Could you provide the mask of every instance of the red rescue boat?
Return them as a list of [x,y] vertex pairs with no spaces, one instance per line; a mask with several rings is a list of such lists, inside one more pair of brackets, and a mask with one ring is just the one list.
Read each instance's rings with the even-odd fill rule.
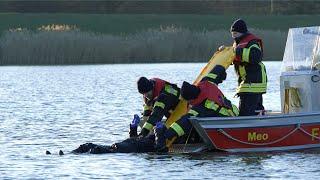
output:
[[289,29],[282,65],[282,70],[280,78],[280,85],[281,111],[278,113],[271,113],[267,115],[255,116],[247,116],[224,118],[211,117],[190,119],[193,125],[203,140],[206,146],[212,150],[219,150],[231,152],[247,152],[268,151],[291,150],[315,148],[320,148],[320,26],[315,27],[295,28]]
[[231,152],[246,152],[269,151],[289,150],[313,148],[320,147],[320,112],[318,113],[309,113],[305,114],[301,113],[294,114],[278,115],[255,116],[224,118],[208,118],[192,119],[191,121],[198,132],[209,149],[213,149]]

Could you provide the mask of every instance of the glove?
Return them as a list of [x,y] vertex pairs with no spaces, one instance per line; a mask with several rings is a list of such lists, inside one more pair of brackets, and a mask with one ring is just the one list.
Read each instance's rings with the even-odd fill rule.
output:
[[165,127],[163,123],[160,121],[161,122],[157,122],[156,125],[156,129],[163,129]]
[[134,113],[134,117],[131,123],[130,122],[130,127],[137,127],[138,126],[140,122],[140,118],[139,115],[135,114]]
[[218,51],[221,51],[225,49],[225,47],[226,46],[222,45],[218,48]]
[[140,117],[136,114],[135,114],[133,119],[131,123],[130,122],[129,136],[132,137],[136,137],[137,135],[137,128],[140,121]]
[[242,48],[241,48],[237,46],[233,46],[233,49],[236,55],[236,57],[233,62],[233,64],[240,64],[242,55]]

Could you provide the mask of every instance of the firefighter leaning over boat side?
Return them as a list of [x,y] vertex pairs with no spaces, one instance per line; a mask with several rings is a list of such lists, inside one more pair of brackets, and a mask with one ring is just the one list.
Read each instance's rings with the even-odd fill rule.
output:
[[180,137],[186,134],[189,134],[192,128],[192,126],[189,120],[190,117],[214,117],[237,116],[239,113],[237,107],[230,102],[223,94],[220,90],[217,85],[226,79],[225,67],[217,65],[208,75],[204,77],[198,85],[192,85],[184,81],[181,90],[181,96],[186,100],[187,100],[191,107],[187,114],[183,116],[176,122],[172,124],[167,131],[166,128],[161,122],[157,123],[155,130],[155,138],[156,149],[160,151],[166,151],[167,149],[165,144],[166,140],[169,140],[176,137]]
[[[139,135],[140,136],[144,137],[148,135],[151,130],[152,132],[154,127],[156,123],[162,120],[163,116],[169,117],[171,111],[175,109],[179,101],[180,92],[180,88],[176,85],[163,80],[158,78],[147,79],[146,77],[140,77],[137,83],[137,87],[140,94],[143,94],[144,104],[143,120],[142,122],[143,126],[141,131]],[[137,130],[136,126],[130,126],[130,131],[129,133],[131,137],[137,136]]]
[[[263,45],[262,40],[254,35],[248,31],[246,23],[241,19],[237,19],[239,20],[234,21],[230,29],[231,35],[234,40],[233,46],[236,56],[233,62],[238,79],[238,87],[236,93],[240,97],[239,106],[240,116],[244,116],[257,115],[256,110],[264,110],[263,103],[263,99],[262,94],[266,93],[267,85],[267,77],[265,65],[262,63],[263,51]],[[218,49],[223,49],[224,46],[222,46]]]

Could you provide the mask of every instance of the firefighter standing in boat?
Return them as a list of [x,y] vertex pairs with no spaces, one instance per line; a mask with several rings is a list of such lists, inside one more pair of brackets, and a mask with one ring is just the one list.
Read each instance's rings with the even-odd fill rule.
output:
[[[231,35],[234,40],[233,46],[236,56],[233,62],[238,79],[238,87],[236,93],[240,97],[239,106],[240,116],[246,116],[255,115],[259,114],[255,111],[264,111],[263,103],[263,99],[262,94],[266,93],[267,85],[267,77],[265,65],[262,63],[263,51],[263,45],[262,40],[249,32],[248,31],[246,23],[241,19],[237,19],[239,20],[234,21],[230,29]],[[222,46],[218,49],[223,49],[224,46]]]
[[217,85],[226,79],[226,74],[224,66],[217,65],[208,75],[204,77],[198,85],[192,85],[184,81],[181,90],[181,96],[191,105],[191,109],[189,110],[187,114],[182,117],[176,122],[172,124],[168,130],[166,130],[166,127],[160,122],[156,124],[155,133],[155,144],[156,150],[161,151],[166,151],[167,149],[165,142],[172,139],[176,137],[180,137],[191,132],[192,126],[189,120],[190,117],[218,117],[237,116],[239,113],[238,108],[229,101],[223,94],[220,90]]
[[[151,130],[152,132],[154,127],[156,123],[162,120],[163,116],[170,117],[170,111],[174,110],[177,105],[179,101],[180,92],[180,88],[176,84],[172,84],[168,82],[158,78],[147,79],[146,77],[140,77],[137,83],[137,87],[140,94],[143,94],[144,102],[143,122],[143,126],[141,131],[139,135],[143,137],[147,136]],[[137,130],[136,126],[130,126],[130,137],[134,137],[137,133]]]

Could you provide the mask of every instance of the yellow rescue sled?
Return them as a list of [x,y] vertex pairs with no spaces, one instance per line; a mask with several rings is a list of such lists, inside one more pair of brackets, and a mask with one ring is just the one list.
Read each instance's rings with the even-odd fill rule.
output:
[[[226,70],[230,65],[235,57],[235,54],[232,47],[226,47],[221,51],[219,51],[215,52],[213,56],[202,70],[196,79],[193,84],[196,84],[200,82],[202,78],[208,74],[216,65],[221,65],[225,67]],[[185,100],[181,99],[179,103],[168,119],[167,118],[166,125],[168,129],[175,121],[176,121],[182,116],[187,113],[188,109],[187,107],[187,103]]]

